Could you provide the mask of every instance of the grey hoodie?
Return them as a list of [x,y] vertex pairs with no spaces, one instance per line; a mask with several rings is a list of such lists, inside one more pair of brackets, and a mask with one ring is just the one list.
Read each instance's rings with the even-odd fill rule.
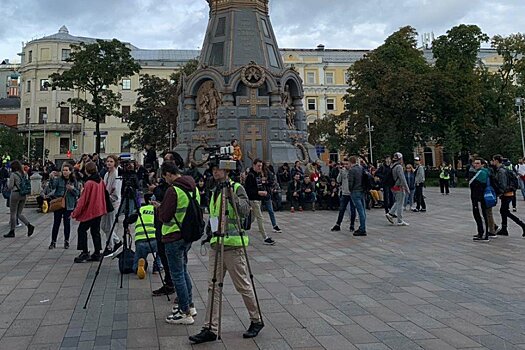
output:
[[418,165],[415,172],[415,181],[416,185],[419,185],[424,183],[425,181],[425,167],[422,165]]
[[339,173],[338,177],[337,178],[337,182],[341,185],[342,195],[346,195],[349,196],[350,194],[349,183],[349,179],[348,174],[349,170],[345,168],[342,168]]
[[394,186],[400,187],[403,189],[408,189],[408,185],[405,177],[403,167],[400,161],[396,161],[392,166],[392,174],[395,182]]

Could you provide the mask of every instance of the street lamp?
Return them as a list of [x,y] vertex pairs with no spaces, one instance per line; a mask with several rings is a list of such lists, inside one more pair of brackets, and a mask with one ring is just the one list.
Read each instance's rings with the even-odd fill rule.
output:
[[370,152],[369,150],[370,156],[370,164],[373,165],[374,163],[373,159],[372,140],[372,132],[374,131],[374,127],[372,126],[371,125],[371,120],[370,116],[367,115],[366,117],[368,122],[367,125],[367,130],[369,134],[369,144]]
[[45,152],[46,130],[47,118],[48,118],[47,114],[44,113],[42,116],[43,121],[44,125],[43,134],[43,140],[42,161],[42,165],[44,165],[45,161]]
[[518,108],[518,112],[520,124],[521,135],[522,147],[522,152],[524,158],[525,156],[525,145],[524,134],[522,117],[521,112],[521,108],[524,103],[525,99],[522,97],[519,97],[515,98],[515,106],[519,107]]
[[27,159],[29,163],[31,162],[30,157],[31,138],[31,121],[30,114],[27,118],[28,130],[28,137],[27,154]]

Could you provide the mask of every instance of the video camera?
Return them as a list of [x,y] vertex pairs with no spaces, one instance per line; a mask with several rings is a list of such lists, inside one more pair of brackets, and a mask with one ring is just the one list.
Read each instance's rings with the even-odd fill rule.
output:
[[237,167],[236,161],[232,159],[234,150],[233,146],[227,145],[229,146],[222,147],[218,145],[217,145],[203,149],[208,153],[208,160],[210,167],[218,166],[222,170],[229,170],[234,171]]

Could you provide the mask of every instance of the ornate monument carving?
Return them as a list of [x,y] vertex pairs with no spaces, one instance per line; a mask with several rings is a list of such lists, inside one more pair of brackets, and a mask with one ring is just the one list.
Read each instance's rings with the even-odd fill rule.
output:
[[[178,127],[178,144],[175,150],[197,165],[201,165],[207,160],[202,151],[207,140],[212,139],[213,144],[227,144],[234,138],[239,140],[246,156],[245,165],[250,166],[248,159],[260,158],[269,160],[276,164],[300,160],[316,159],[315,150],[310,144],[297,142],[297,140],[306,140],[306,118],[302,101],[304,94],[301,78],[296,70],[285,67],[279,51],[269,16],[268,0],[207,0],[210,7],[210,18],[206,35],[202,48],[198,71],[183,80],[183,98],[180,104]],[[292,133],[295,140],[291,139]]]

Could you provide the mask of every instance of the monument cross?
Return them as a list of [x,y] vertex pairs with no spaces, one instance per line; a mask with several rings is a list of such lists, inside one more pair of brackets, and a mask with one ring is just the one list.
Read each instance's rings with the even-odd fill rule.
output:
[[260,131],[257,127],[257,126],[252,124],[246,129],[248,133],[246,134],[245,139],[247,141],[251,141],[251,150],[248,152],[249,158],[253,160],[257,155],[257,141],[261,141],[263,140],[261,134],[260,136]]
[[244,97],[240,98],[239,101],[239,105],[246,106],[250,106],[250,115],[253,116],[257,116],[257,106],[268,106],[268,98],[266,97],[258,97],[257,94],[257,89],[252,88],[251,90],[250,88],[250,95],[248,98]]

